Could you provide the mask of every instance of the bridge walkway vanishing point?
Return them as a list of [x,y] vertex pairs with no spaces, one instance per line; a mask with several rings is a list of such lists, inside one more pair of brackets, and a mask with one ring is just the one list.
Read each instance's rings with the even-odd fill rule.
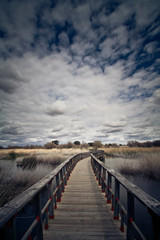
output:
[[52,240],[50,239],[58,240],[62,239],[71,240],[81,240],[79,239],[88,240],[98,240],[107,239],[116,240],[125,239],[125,234],[120,231],[117,223],[113,219],[113,215],[110,209],[106,203],[106,199],[99,186],[94,175],[91,165],[91,161],[89,157],[78,162],[73,171],[68,182],[64,192],[60,203],[58,203],[54,218],[49,220],[49,226],[48,230],[44,230],[44,240]]

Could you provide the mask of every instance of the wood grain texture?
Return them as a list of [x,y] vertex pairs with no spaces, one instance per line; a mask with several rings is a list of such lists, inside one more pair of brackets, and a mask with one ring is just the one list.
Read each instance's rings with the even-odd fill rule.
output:
[[113,219],[113,215],[110,210],[110,206],[106,205],[106,199],[100,188],[97,183],[91,167],[90,158],[87,158],[78,162],[71,175],[64,192],[60,203],[58,203],[58,207],[55,211],[55,218],[50,220],[49,221],[49,229],[44,231],[44,240],[59,240],[63,239],[70,240],[92,240],[100,240],[105,239],[118,240],[125,239],[125,234],[120,232],[119,227]]

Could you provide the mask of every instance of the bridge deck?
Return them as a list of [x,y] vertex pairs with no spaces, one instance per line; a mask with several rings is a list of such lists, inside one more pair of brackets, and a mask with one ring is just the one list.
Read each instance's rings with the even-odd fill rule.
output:
[[58,203],[58,207],[55,211],[55,219],[49,221],[49,229],[44,231],[44,239],[47,240],[52,240],[50,239],[59,240],[63,239],[70,240],[81,240],[79,239],[88,240],[100,240],[105,239],[117,240],[124,239],[125,235],[121,233],[118,226],[113,219],[113,215],[110,210],[110,205],[108,209],[106,202],[106,199],[102,193],[100,188],[97,183],[91,168],[90,157],[80,161],[76,166],[73,171],[63,194],[61,203]]

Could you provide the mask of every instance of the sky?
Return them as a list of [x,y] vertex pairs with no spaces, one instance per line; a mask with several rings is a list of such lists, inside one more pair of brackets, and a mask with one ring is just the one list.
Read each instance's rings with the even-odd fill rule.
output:
[[0,0],[0,145],[4,147],[10,145],[44,144],[56,139],[63,143],[70,141],[90,142],[98,140],[104,143],[118,143],[124,144],[130,141],[135,140],[140,142],[160,139],[160,26],[160,0],[81,0],[36,0]]

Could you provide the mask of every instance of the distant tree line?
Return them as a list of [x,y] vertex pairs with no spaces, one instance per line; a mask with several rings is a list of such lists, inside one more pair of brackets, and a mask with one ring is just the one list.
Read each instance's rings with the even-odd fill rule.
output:
[[[23,146],[17,146],[19,145],[13,146],[9,145],[6,149],[23,149],[47,149],[60,148],[58,149],[65,148],[87,148],[91,147],[97,149],[102,147],[109,148],[117,148],[121,146],[122,146],[122,144],[110,143],[106,144],[102,144],[102,142],[101,141],[87,142],[89,143],[83,142],[82,143],[79,141],[69,142],[65,144],[59,144],[59,141],[57,140],[53,140],[55,141],[49,142],[47,143],[42,146],[43,145],[34,145],[34,144]],[[136,141],[128,141],[127,146],[130,147],[160,147],[160,140],[157,140],[153,141],[140,142]],[[1,147],[0,145],[0,149],[3,149],[2,145]]]
[[[30,145],[21,146],[17,145],[9,145],[7,148],[6,146],[5,149],[40,149],[44,147],[40,145],[36,145],[32,144]],[[4,149],[4,148],[3,146],[0,146],[0,149]]]
[[72,143],[73,142],[69,142],[65,144],[59,144],[59,142],[51,141],[53,142],[46,143],[44,146],[45,149],[60,148],[58,149],[65,148],[78,148],[76,147],[84,148],[88,148],[89,146],[88,144],[84,142],[80,143],[80,141],[75,141]]
[[133,141],[129,141],[127,144],[127,146],[132,147],[160,147],[160,140],[157,140],[153,141],[149,141],[143,142]]

